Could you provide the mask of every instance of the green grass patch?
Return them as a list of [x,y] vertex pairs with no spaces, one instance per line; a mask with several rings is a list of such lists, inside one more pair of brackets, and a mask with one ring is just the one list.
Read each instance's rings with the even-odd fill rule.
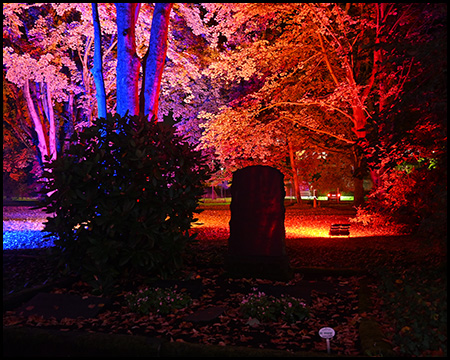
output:
[[210,206],[219,205],[229,205],[231,202],[231,197],[227,197],[225,198],[215,198],[217,199],[204,198],[200,199],[199,204],[202,205],[212,205]]

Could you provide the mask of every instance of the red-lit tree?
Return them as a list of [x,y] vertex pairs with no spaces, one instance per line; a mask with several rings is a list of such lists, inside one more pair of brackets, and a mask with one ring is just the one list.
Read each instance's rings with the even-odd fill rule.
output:
[[148,49],[144,59],[145,60],[143,84],[144,100],[144,114],[150,118],[157,117],[160,92],[161,81],[165,64],[168,45],[167,42],[168,38],[169,18],[173,4],[171,3],[155,3],[155,7],[152,18],[151,34]]
[[446,28],[447,4],[397,4],[397,11],[404,16],[390,16],[386,18],[387,28],[392,32],[390,44],[384,43],[380,47],[385,68],[395,71],[399,74],[409,74],[404,78],[403,91],[399,92],[393,85],[394,79],[387,77],[380,84],[380,98],[373,122],[374,128],[368,137],[366,153],[369,163],[379,175],[381,181],[378,189],[371,194],[369,208],[361,211],[361,215],[369,215],[376,221],[386,222],[399,219],[411,228],[417,227],[426,240],[436,239],[443,240],[446,232],[447,214],[447,203],[445,195],[447,191],[447,85],[445,77],[447,65],[447,33]]
[[[161,83],[158,118],[171,117],[178,121],[177,128],[196,142],[202,135],[205,151],[216,152],[225,167],[232,171],[232,165],[253,161],[295,166],[302,151],[340,151],[353,158],[357,203],[362,200],[362,178],[366,170],[365,163],[373,154],[386,158],[388,151],[375,151],[376,146],[384,148],[381,137],[371,137],[378,132],[388,134],[402,121],[386,122],[387,111],[401,106],[405,85],[410,89],[421,69],[415,53],[424,47],[426,28],[427,21],[431,21],[433,9],[421,4],[218,4],[176,4],[170,14],[171,28],[167,32],[170,4],[157,4],[154,17],[152,5],[118,5],[119,10],[124,12],[119,21],[125,20],[124,29],[135,29],[134,39],[131,31],[117,31],[115,5],[98,3],[99,22],[101,26],[102,60],[107,111],[115,113],[115,104],[125,101],[123,109],[137,110],[137,89],[141,88],[140,102],[149,104],[144,113],[154,113],[157,102],[157,89]],[[4,9],[4,59],[9,79],[25,89],[30,84],[30,113],[35,107],[34,125],[38,134],[41,152],[49,154],[53,143],[63,118],[57,114],[64,110],[72,127],[76,123],[90,124],[93,117],[97,116],[95,109],[93,78],[91,74],[94,37],[92,6],[88,4],[60,4],[5,4]],[[123,37],[126,51],[118,53],[125,58],[116,64],[117,37]],[[132,80],[122,86],[125,95],[116,95],[116,78]],[[419,47],[415,50],[402,50],[402,37]],[[143,79],[136,75],[137,59],[143,60]],[[153,19],[162,36],[151,30]],[[166,34],[168,39],[167,54],[163,56],[165,39]],[[129,70],[120,68],[120,64],[134,64]],[[378,183],[377,171],[372,171],[374,183]],[[81,110],[84,117],[76,117],[76,108]],[[163,57],[166,61],[163,77],[161,75]],[[295,168],[291,173],[293,178],[299,173]],[[52,97],[53,110],[47,105]],[[150,40],[151,33],[158,41]],[[156,51],[149,51],[154,43]]]
[[117,47],[117,68],[116,72],[117,86],[116,90],[117,106],[117,113],[123,117],[127,111],[131,115],[137,115],[139,111],[138,82],[140,66],[140,62],[136,52],[136,41],[135,37],[136,25],[139,14],[140,4],[134,3],[115,3],[116,11],[117,33],[118,40]]
[[[303,4],[238,4],[216,5],[205,5],[207,13],[204,17],[206,37],[221,50],[217,59],[205,73],[212,78],[225,78],[232,83],[239,94],[216,114],[210,114],[202,140],[205,146],[214,148],[223,162],[232,167],[255,161],[277,163],[274,152],[290,159],[291,166],[295,164],[293,155],[303,147],[293,148],[293,144],[315,148],[314,140],[321,140],[321,151],[324,147],[343,148],[356,142],[350,131],[352,117],[341,103],[348,98],[348,90],[345,99],[340,100],[328,69],[324,64],[324,55],[317,43],[317,25],[304,21],[312,16],[311,9]],[[319,111],[320,107],[333,111],[334,117]],[[294,168],[290,173],[294,180],[298,170]],[[343,94],[345,90],[339,89],[339,94]]]
[[[236,149],[247,152],[248,158],[262,158],[270,156],[270,147],[265,145],[281,143],[279,135],[274,134],[281,126],[294,123],[304,137],[321,141],[318,146],[335,150],[339,148],[352,155],[355,186],[355,204],[363,202],[363,178],[367,172],[367,155],[363,150],[378,114],[401,98],[405,85],[414,80],[414,71],[420,71],[420,65],[405,51],[395,66],[386,58],[393,48],[399,46],[397,33],[400,29],[403,34],[415,34],[420,18],[417,5],[371,4],[206,4],[199,15],[204,25],[203,32],[212,45],[219,49],[219,55],[204,73],[211,77],[223,79],[241,89],[241,95],[231,101],[216,114],[203,115],[207,119],[203,140],[206,146],[217,146],[222,159],[232,158]],[[374,184],[378,184],[376,173],[372,171]],[[264,128],[264,137],[260,132]]]

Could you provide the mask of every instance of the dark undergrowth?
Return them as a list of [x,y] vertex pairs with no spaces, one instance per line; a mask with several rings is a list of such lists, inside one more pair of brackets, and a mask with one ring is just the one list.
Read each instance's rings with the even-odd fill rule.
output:
[[[290,282],[279,282],[261,279],[234,279],[229,277],[223,268],[228,234],[226,226],[230,212],[225,208],[204,211],[200,216],[201,225],[193,229],[198,233],[198,242],[190,246],[190,250],[185,257],[185,267],[173,280],[200,285],[200,290],[189,305],[166,315],[153,314],[143,315],[131,310],[126,301],[126,296],[144,287],[144,278],[121,283],[112,299],[112,306],[93,319],[46,319],[36,316],[24,316],[15,311],[4,311],[4,326],[23,326],[57,328],[62,331],[79,330],[108,333],[135,334],[160,337],[174,341],[221,345],[237,345],[293,351],[326,351],[326,342],[317,335],[320,327],[331,326],[337,331],[332,343],[332,350],[334,354],[360,356],[358,325],[363,317],[375,318],[398,356],[447,356],[447,294],[446,255],[442,249],[430,246],[411,236],[386,237],[380,236],[327,238],[323,237],[287,238],[286,246],[291,265],[298,270]],[[278,286],[294,286],[305,283],[328,284],[337,291],[326,291],[318,285],[312,288],[309,299],[305,299],[310,310],[310,317],[301,321],[287,323],[280,320],[266,322],[244,317],[240,309],[241,301],[252,291],[266,292]],[[54,262],[47,257],[45,248],[24,250],[7,250],[3,252],[3,294],[18,293],[22,290],[53,282],[60,275],[54,271]],[[359,284],[363,279],[371,285],[373,306],[370,312],[360,312],[358,301]],[[186,321],[187,317],[197,311],[212,307],[224,307],[224,312],[209,323]],[[54,292],[90,295],[92,289],[83,281],[75,281],[72,286],[53,288]],[[334,271],[320,275],[309,275],[305,269],[318,268],[335,269],[353,268],[360,270],[353,275],[340,275]],[[294,221],[290,217],[286,223]]]

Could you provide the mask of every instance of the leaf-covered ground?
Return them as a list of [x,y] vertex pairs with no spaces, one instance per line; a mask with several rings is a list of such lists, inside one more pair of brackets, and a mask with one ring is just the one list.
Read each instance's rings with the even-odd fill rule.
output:
[[[4,326],[34,326],[58,328],[62,331],[81,329],[86,331],[149,335],[180,341],[222,345],[238,345],[294,351],[307,350],[326,352],[326,342],[317,335],[320,327],[331,326],[337,333],[330,346],[334,354],[360,355],[358,327],[362,315],[376,318],[382,325],[387,337],[399,354],[406,354],[394,337],[396,322],[382,306],[387,302],[375,294],[373,300],[375,307],[371,313],[360,313],[358,306],[358,292],[361,280],[367,275],[349,276],[328,275],[314,278],[299,270],[290,282],[284,283],[258,279],[231,279],[224,273],[223,264],[229,233],[230,212],[227,206],[210,206],[198,216],[198,221],[193,229],[198,235],[198,243],[191,246],[181,278],[202,283],[202,291],[191,305],[168,315],[162,316],[152,314],[144,316],[131,312],[125,300],[128,288],[113,299],[113,306],[106,309],[93,319],[46,319],[35,316],[22,316],[13,310],[4,313]],[[328,237],[329,224],[348,221],[354,214],[351,208],[345,207],[312,208],[292,206],[286,208],[286,248],[292,266],[296,268],[324,267],[333,269],[354,268],[368,271],[368,276],[374,290],[379,286],[379,279],[374,277],[379,269],[401,268],[407,269],[425,262],[435,264],[442,262],[442,256],[436,248],[423,245],[421,241],[410,236],[400,234],[389,228],[381,229],[366,228],[361,225],[352,224],[350,237]],[[270,286],[293,286],[305,280],[330,283],[337,289],[343,289],[334,293],[313,289],[308,304],[312,312],[308,319],[292,324],[280,322],[260,323],[242,316],[238,306],[252,288],[258,289]],[[3,275],[4,294],[44,283],[51,276],[52,264],[42,249],[16,250],[4,250]],[[186,316],[211,306],[219,306],[227,309],[219,317],[208,323],[187,321]],[[90,289],[82,282],[78,281],[72,287],[55,289],[56,292],[90,295]],[[40,220],[39,216],[29,216],[26,223]],[[403,331],[408,332],[409,326],[403,325]],[[15,219],[19,221],[20,216],[16,214]],[[6,214],[9,219],[15,216]]]

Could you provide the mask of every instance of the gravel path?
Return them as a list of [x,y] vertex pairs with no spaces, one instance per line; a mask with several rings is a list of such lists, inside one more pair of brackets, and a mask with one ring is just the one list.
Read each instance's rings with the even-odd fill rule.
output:
[[40,210],[34,210],[30,207],[14,206],[3,206],[3,250],[20,249],[29,249],[46,247],[52,245],[52,241],[43,241],[43,233],[40,231],[44,228],[43,223],[46,220],[47,214]]

